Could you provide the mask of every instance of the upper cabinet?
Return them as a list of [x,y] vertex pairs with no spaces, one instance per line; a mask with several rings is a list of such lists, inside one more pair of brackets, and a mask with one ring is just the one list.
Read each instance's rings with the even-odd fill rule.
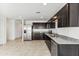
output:
[[79,26],[78,23],[79,10],[79,3],[72,3],[70,4],[69,5],[69,14],[70,26],[76,27],[74,26]]
[[[58,27],[75,27],[79,26],[79,19],[78,21],[79,15],[79,3],[69,3],[67,4],[60,10],[56,13],[53,17],[57,16],[58,22]],[[52,21],[55,19],[51,18],[54,19],[50,21]]]
[[46,29],[47,27],[47,23],[42,23],[38,22],[40,23],[33,23],[33,29]]
[[69,5],[67,4],[56,14],[58,19],[58,27],[68,27],[69,25]]
[[55,23],[52,18],[46,23],[48,23],[47,26],[47,28],[55,28]]

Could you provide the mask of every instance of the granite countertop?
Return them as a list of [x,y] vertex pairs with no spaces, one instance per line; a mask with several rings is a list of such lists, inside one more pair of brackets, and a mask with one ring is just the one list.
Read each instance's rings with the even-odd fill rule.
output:
[[46,35],[58,44],[79,44],[79,40],[77,39],[72,38],[61,35],[56,34],[56,36],[54,36],[54,34],[45,33],[45,35]]

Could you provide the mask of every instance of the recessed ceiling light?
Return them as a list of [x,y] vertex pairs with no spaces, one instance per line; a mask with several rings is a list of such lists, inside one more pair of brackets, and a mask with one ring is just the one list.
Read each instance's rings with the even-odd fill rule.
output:
[[35,12],[39,14],[41,12]]
[[55,19],[58,17],[56,16],[52,17]]
[[43,5],[47,5],[47,3],[43,3]]

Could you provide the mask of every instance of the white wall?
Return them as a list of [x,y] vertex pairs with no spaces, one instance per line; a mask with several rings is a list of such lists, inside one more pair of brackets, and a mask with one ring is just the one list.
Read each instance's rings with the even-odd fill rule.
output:
[[79,39],[79,27],[64,27],[66,28],[62,28],[52,29],[53,34],[54,33],[57,33],[61,35],[63,35],[74,38]]
[[7,19],[7,39],[10,40],[15,40],[15,20],[13,19]]
[[6,18],[2,16],[0,16],[0,44],[5,44],[7,40],[6,39]]
[[15,23],[15,28],[16,38],[21,38],[22,36],[22,20],[16,20]]
[[30,25],[34,24],[32,23],[35,22],[40,23],[38,22],[42,23],[46,23],[48,21],[40,20],[42,21],[38,20],[37,21],[33,20],[35,21],[31,20],[33,21],[27,20],[29,21],[25,20],[24,21],[24,22],[27,26],[29,24]]
[[32,25],[33,21],[28,21],[24,20],[24,24],[28,25]]

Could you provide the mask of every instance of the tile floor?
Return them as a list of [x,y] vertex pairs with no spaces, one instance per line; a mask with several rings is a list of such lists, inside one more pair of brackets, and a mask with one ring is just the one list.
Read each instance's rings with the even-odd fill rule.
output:
[[0,56],[50,56],[50,53],[46,45],[44,40],[38,40],[26,41],[22,42],[21,39],[16,39],[18,40],[8,41],[7,44],[1,45],[0,46]]

